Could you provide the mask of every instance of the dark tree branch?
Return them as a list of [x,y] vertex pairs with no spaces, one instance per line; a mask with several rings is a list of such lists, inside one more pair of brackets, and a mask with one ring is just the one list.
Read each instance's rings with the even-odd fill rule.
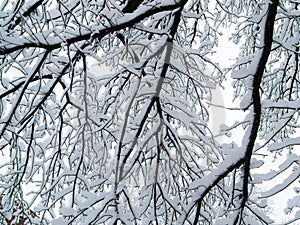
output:
[[[86,40],[92,40],[101,39],[108,34],[113,32],[118,31],[127,27],[133,27],[137,23],[148,17],[160,12],[166,11],[170,11],[182,6],[183,2],[182,0],[178,3],[173,5],[164,5],[152,8],[138,15],[131,18],[126,21],[119,24],[113,25],[109,27],[104,27],[96,33],[94,32],[90,32],[86,34],[73,37],[65,40],[67,46],[75,43]],[[35,42],[24,42],[23,44],[17,45],[13,47],[0,47],[0,55],[5,55],[16,51],[21,49],[28,48],[40,48],[48,50],[46,51],[51,51],[57,49],[61,47],[62,41],[60,40],[55,43],[51,44],[47,43]]]
[[[253,151],[260,124],[261,116],[261,102],[260,91],[261,83],[265,68],[270,54],[273,41],[273,37],[274,25],[277,12],[277,8],[279,4],[279,0],[271,0],[273,1],[269,4],[268,11],[265,23],[265,27],[263,35],[263,47],[261,55],[258,64],[257,69],[254,75],[253,82],[252,86],[253,86],[252,96],[253,108],[253,118],[250,136],[249,141],[246,148],[245,157],[244,169],[243,188],[243,199],[242,197],[240,216],[242,217],[243,210],[245,206],[249,196],[248,191],[248,187],[250,176],[250,165]],[[239,219],[237,218],[234,224],[238,223]]]
[[14,23],[10,23],[8,27],[8,30],[13,30],[16,26],[20,24],[23,18],[23,17],[27,17],[28,16],[36,10],[44,1],[45,0],[37,0],[34,4],[29,7],[21,16],[19,16],[16,18]]
[[131,13],[135,11],[143,1],[144,0],[128,0],[126,5],[122,10],[123,13]]

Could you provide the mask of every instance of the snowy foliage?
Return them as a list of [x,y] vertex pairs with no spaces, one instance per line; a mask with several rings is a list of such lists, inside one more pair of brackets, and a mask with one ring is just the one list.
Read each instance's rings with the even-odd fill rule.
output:
[[[299,120],[300,96],[299,58],[300,24],[299,3],[294,0],[264,0],[252,1],[230,0],[203,1],[197,0],[108,0],[98,1],[76,0],[33,0],[29,1],[13,0],[5,0],[0,3],[0,148],[2,156],[0,164],[0,223],[7,224],[21,222],[27,224],[249,224],[276,224],[282,221],[273,221],[270,215],[271,208],[269,199],[292,188],[293,194],[282,204],[282,213],[289,214],[291,223],[300,219],[300,187]],[[220,130],[211,129],[210,123],[213,119],[210,113],[213,89],[220,87],[228,88],[227,80],[231,80],[234,92],[231,103],[248,115],[231,123],[220,126]],[[233,31],[230,40],[241,47],[239,55],[228,68],[221,68],[213,54],[218,48],[218,43],[226,29]],[[243,131],[236,135],[229,136],[236,130]],[[271,170],[267,169],[271,164],[277,167]],[[232,108],[227,108],[226,113],[230,115]],[[98,70],[91,70],[95,63]]]

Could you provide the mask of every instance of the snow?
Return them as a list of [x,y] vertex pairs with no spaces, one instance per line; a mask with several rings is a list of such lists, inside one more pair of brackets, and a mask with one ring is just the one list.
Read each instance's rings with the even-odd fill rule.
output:
[[254,158],[253,158],[251,162],[251,169],[260,168],[265,162],[262,160],[258,160]]
[[72,216],[76,215],[76,211],[73,209],[66,206],[63,206],[63,207],[59,209],[59,212],[63,215],[69,217],[67,216]]
[[300,137],[296,137],[298,138],[291,138],[285,139],[281,142],[277,142],[270,144],[267,146],[269,151],[273,151],[280,150],[287,147],[291,146],[300,145]]
[[255,183],[259,183],[263,181],[264,180],[269,180],[273,179],[281,173],[282,173],[287,170],[287,169],[291,167],[292,164],[296,163],[300,160],[299,156],[294,154],[290,154],[288,158],[278,166],[278,170],[271,169],[269,172],[265,172],[261,174],[254,174],[253,177]]
[[234,70],[232,73],[232,78],[237,79],[242,79],[248,77],[250,75],[252,75],[252,71],[250,71],[248,67],[243,67],[245,68],[242,68],[238,70]]
[[68,220],[62,217],[61,217],[57,219],[53,219],[51,222],[52,225],[65,225],[69,224]]
[[262,210],[259,210],[255,207],[252,205],[250,205],[248,206],[249,210],[250,210],[259,218],[263,220],[266,224],[271,224],[275,222],[265,214],[267,213],[260,211]]
[[[41,131],[47,127],[39,126],[37,132],[34,136],[34,141],[39,147],[32,151],[38,155],[34,159],[35,161],[32,169],[37,173],[41,171],[43,176],[50,176],[41,181],[41,185],[46,185],[40,188],[41,194],[50,194],[53,201],[58,201],[63,198],[62,203],[72,192],[74,186],[64,187],[64,181],[66,185],[73,182],[76,186],[75,190],[79,192],[78,197],[84,196],[84,201],[78,203],[78,207],[86,209],[86,213],[89,217],[86,222],[93,221],[99,212],[106,212],[100,216],[114,215],[115,211],[114,207],[109,207],[108,211],[102,207],[100,211],[94,205],[101,207],[106,205],[115,198],[111,190],[112,182],[110,178],[114,176],[112,159],[104,163],[110,162],[112,165],[104,165],[106,171],[93,171],[93,176],[88,176],[89,170],[93,166],[84,164],[78,175],[74,171],[77,167],[80,156],[80,152],[79,148],[83,141],[87,142],[86,148],[92,148],[93,154],[98,155],[98,146],[90,146],[95,143],[90,144],[89,139],[93,138],[101,140],[101,151],[113,151],[115,146],[121,142],[120,146],[122,148],[122,155],[128,151],[128,146],[124,147],[123,144],[137,142],[135,148],[127,162],[127,166],[134,166],[135,160],[138,156],[141,147],[141,153],[143,149],[149,150],[162,143],[165,147],[160,159],[163,163],[172,164],[175,159],[167,155],[167,153],[173,154],[176,150],[181,151],[181,146],[186,145],[186,150],[200,150],[190,157],[197,156],[204,157],[203,148],[211,150],[210,154],[216,154],[210,160],[215,162],[207,167],[199,163],[191,164],[189,168],[196,174],[190,176],[188,181],[193,180],[190,184],[190,187],[179,187],[182,188],[189,188],[191,195],[186,198],[192,197],[193,201],[187,200],[188,207],[185,202],[181,201],[180,196],[175,196],[177,192],[172,197],[165,186],[159,186],[159,194],[160,198],[159,203],[163,202],[171,208],[177,209],[179,214],[187,212],[194,206],[195,201],[202,197],[203,194],[220,180],[225,180],[223,176],[231,171],[231,167],[244,158],[245,148],[248,144],[253,121],[253,109],[251,105],[252,97],[253,75],[255,72],[261,51],[255,53],[245,57],[241,57],[237,60],[233,68],[232,78],[237,80],[242,83],[246,94],[242,100],[241,108],[251,107],[247,110],[248,116],[240,120],[243,122],[237,122],[232,126],[223,126],[224,132],[230,140],[230,144],[221,144],[223,148],[220,150],[217,142],[215,146],[211,144],[213,140],[207,127],[205,119],[201,117],[194,100],[192,102],[183,94],[191,90],[185,90],[184,86],[177,89],[177,81],[173,81],[176,77],[170,72],[164,81],[163,90],[157,90],[161,74],[161,70],[157,72],[153,63],[147,61],[148,66],[145,70],[148,76],[142,76],[141,72],[141,68],[149,55],[140,63],[130,64],[126,65],[116,77],[116,83],[113,82],[114,76],[111,72],[105,74],[103,80],[99,79],[95,82],[101,83],[102,90],[100,91],[101,101],[97,102],[97,106],[101,112],[90,115],[91,123],[99,121],[98,125],[99,133],[93,133],[95,128],[91,126],[88,134],[81,140],[79,135],[88,126],[85,124],[83,129],[79,129],[78,125],[74,126],[74,123],[69,116],[69,111],[63,111],[63,115],[57,113],[64,105],[66,101],[63,97],[65,93],[69,93],[69,87],[64,90],[63,94],[58,94],[63,101],[59,103],[58,96],[50,96],[50,104],[46,103],[42,105],[41,110],[46,112],[45,120],[49,119],[51,124],[47,126],[48,130],[44,133]],[[48,11],[47,19],[53,19],[50,29],[43,28],[40,33],[35,33],[31,36],[27,36],[36,30],[24,27],[25,34],[18,35],[17,30],[10,35],[4,35],[1,38],[2,43],[6,48],[10,48],[32,42],[36,44],[50,44],[55,45],[56,51],[52,51],[49,57],[45,62],[45,67],[38,75],[53,73],[55,82],[57,82],[59,77],[55,76],[61,73],[61,68],[69,63],[69,57],[66,56],[71,52],[75,51],[79,48],[77,44],[71,45],[69,49],[65,48],[66,42],[85,35],[89,38],[96,34],[105,34],[116,26],[119,29],[124,28],[129,24],[135,21],[136,17],[144,18],[150,10],[165,7],[168,12],[161,12],[153,18],[162,21],[167,21],[164,17],[169,18],[170,11],[167,6],[172,7],[179,2],[170,0],[162,1],[150,1],[137,9],[134,13],[123,15],[118,8],[118,5],[108,1],[106,8],[94,17],[101,17],[99,21],[95,20],[85,22],[90,23],[87,29],[81,27],[85,24],[78,23],[73,20],[77,15],[81,15],[78,10],[73,10],[70,21],[70,27],[64,28],[64,24],[59,18],[54,20],[55,17],[59,17],[77,4],[83,4],[84,8],[89,6],[91,2],[85,1],[82,2],[78,1],[69,1],[61,4],[66,4],[66,8],[62,7],[63,9],[53,8]],[[299,168],[296,167],[299,161],[299,156],[289,154],[288,159],[277,170],[273,170],[256,175],[252,173],[255,182],[265,182],[266,180],[275,178],[284,171],[288,169],[293,169],[293,173],[285,180],[270,190],[264,193],[265,197],[275,194],[285,188],[288,182],[293,183],[299,176]],[[280,108],[287,107],[295,110],[294,112],[286,114],[281,118],[278,118],[279,122],[273,122],[274,129],[267,134],[268,142],[272,141],[275,134],[283,128],[288,120],[296,113],[300,105],[300,100],[292,101],[283,100],[276,102],[272,101],[274,96],[271,96],[271,100],[263,100],[262,107],[266,109],[271,108]],[[155,28],[155,26],[150,27],[151,23],[150,18],[147,22],[137,25],[136,29],[125,29],[128,35],[130,41],[134,40],[138,44],[146,46],[151,45],[150,41],[144,38],[139,42],[139,36],[134,36],[142,30],[144,33],[149,32],[155,32],[154,36],[163,37],[155,40],[159,40],[153,48],[155,52],[166,40],[168,33],[168,28],[166,25],[163,29]],[[211,47],[217,43],[213,38],[210,33],[214,27],[209,27],[207,22],[203,32],[200,36],[201,42],[199,49],[186,51],[174,45],[173,47],[180,53],[181,60],[183,54],[195,55],[197,59],[206,60],[206,53],[211,53]],[[177,64],[170,69],[171,70],[182,73],[182,79],[189,79],[193,78],[199,87],[214,88],[215,84],[210,75],[202,74],[198,76],[189,73],[188,69],[184,68],[184,64],[178,60],[171,59],[171,63]],[[133,214],[138,215],[145,216],[141,210],[148,210],[147,207],[151,208],[150,204],[152,191],[148,185],[148,190],[141,188],[141,195],[143,197],[135,202],[142,205],[139,209],[135,208]],[[293,145],[299,145],[299,139],[296,135],[289,139],[284,139],[278,143],[273,143],[267,146],[268,153]],[[149,115],[145,115],[150,104],[152,98],[155,94],[159,94],[163,111],[164,120],[159,120],[159,116],[156,111],[156,106],[155,104]],[[239,25],[251,25],[251,22],[260,23],[260,29],[264,29],[265,18],[263,16],[268,8],[264,7],[264,10],[258,15],[250,16],[245,23]],[[1,122],[7,122],[13,117],[13,122],[17,122],[21,115],[13,115],[13,110],[19,107],[19,102],[9,99],[12,112],[6,117],[1,118]],[[286,38],[283,33],[281,39],[277,38],[274,40],[282,42],[284,39],[283,46],[291,51],[298,37]],[[31,79],[31,74],[27,72],[34,73],[38,62],[33,61],[31,65],[26,65],[21,63],[21,67],[24,67],[24,73],[28,73],[25,77]],[[186,7],[183,13],[184,20],[190,17],[196,19],[202,19],[204,14],[202,12],[197,15]],[[226,218],[220,218],[216,224],[223,224],[227,223],[231,224],[233,219],[237,216],[238,211],[234,211]],[[76,210],[63,205],[59,212],[65,216],[72,216],[77,214]],[[254,207],[247,205],[252,212],[267,221],[266,223],[271,223],[273,222]],[[100,40],[99,47],[105,47],[114,49],[115,43],[105,39]],[[299,198],[294,198],[289,201],[289,208],[285,212],[294,211],[291,208],[299,207]],[[186,171],[176,168],[182,166],[176,161],[175,166],[176,170],[176,174],[170,174],[172,175],[185,178]],[[242,127],[247,130],[246,133],[234,134],[229,138],[231,128]],[[261,167],[265,161],[256,159],[252,159],[251,164],[251,169]],[[130,225],[132,216],[126,207],[124,210],[129,213],[118,215]],[[15,137],[11,138],[11,133],[17,131],[18,126],[8,129],[4,137],[13,142]],[[50,90],[56,84],[50,81],[43,86],[43,90],[38,90],[38,94]],[[184,32],[190,32],[184,28],[189,25],[185,20],[180,28],[184,31],[177,36],[175,41],[181,41],[181,34],[186,35]],[[126,184],[120,184],[117,188],[117,192],[129,195]],[[148,118],[142,130],[140,139],[136,140],[138,129],[146,116]],[[90,54],[96,57],[99,52],[91,52],[94,46],[90,46],[84,50],[84,54]],[[172,140],[175,147],[170,145],[170,140],[164,137],[165,133],[165,129],[172,134]],[[77,82],[80,78],[81,68],[74,68],[77,73],[69,75],[75,77]],[[29,51],[25,50],[24,55],[27,61],[31,57],[36,59],[36,51],[33,56]],[[128,90],[119,90],[123,81],[128,78]],[[219,213],[224,213],[223,209],[219,210],[212,207],[211,211],[214,215],[222,217]],[[54,224],[64,224],[68,223],[67,219],[62,218],[53,221]],[[62,134],[63,137],[58,147],[58,137],[57,132],[61,128],[63,129]],[[145,220],[150,220],[155,218],[154,213],[150,210],[146,216],[150,216]],[[62,185],[64,191],[54,194],[55,191],[51,194],[51,190],[55,190]],[[161,69],[161,67],[166,63],[163,59],[158,61],[157,68]],[[169,121],[165,117],[166,113],[179,122]],[[21,138],[28,139],[28,134],[23,134],[21,131],[17,133]],[[10,87],[9,80],[3,79],[2,85]],[[155,134],[159,134],[161,143],[157,143],[154,139]],[[101,189],[103,185],[107,185],[111,192],[106,192]],[[118,52],[117,50],[110,55],[123,55],[122,49]],[[58,152],[54,153],[56,151],[62,151],[61,159],[55,159]],[[15,52],[9,56],[14,59],[18,56],[19,52]],[[255,220],[247,218],[247,223],[252,224],[256,224]],[[231,187],[224,182],[226,194]],[[173,90],[180,92],[179,96],[174,93],[175,97],[171,96]],[[290,9],[290,14],[297,15],[300,13]],[[185,222],[184,217],[186,214],[181,216],[181,220],[178,224]],[[34,0],[30,0],[24,9],[30,4],[34,4]],[[20,172],[20,168],[11,171],[11,173]],[[37,210],[48,210],[46,205],[39,209]],[[20,95],[20,98],[27,99],[28,95]],[[213,13],[208,18],[208,20],[214,20]],[[64,82],[69,85],[70,79],[66,78]],[[48,125],[45,121],[36,120],[40,123]],[[235,144],[242,139],[243,135],[242,145]],[[17,158],[17,153],[13,152],[12,157]],[[75,98],[71,95],[70,100],[76,102]],[[27,146],[17,143],[19,148]],[[57,171],[57,176],[50,177],[51,173],[56,174]],[[8,182],[10,177],[1,179]],[[27,183],[31,177],[25,176]],[[258,45],[262,48],[263,42],[261,41]],[[128,111],[129,115],[124,115],[124,111]],[[105,79],[112,79],[104,84]],[[135,201],[134,197],[130,196],[130,200]],[[9,187],[9,185],[4,184],[0,184],[5,187]],[[23,79],[26,85],[30,82]],[[86,14],[97,12],[92,10]],[[272,71],[268,75],[275,71],[279,71],[278,67],[276,70]],[[39,103],[40,98],[36,98],[38,101],[34,103]],[[119,133],[122,133],[126,136],[122,137]],[[113,153],[106,153],[112,157]],[[0,28],[3,33],[5,28]],[[29,113],[34,112],[29,108]],[[107,109],[108,113],[102,114]],[[38,139],[43,139],[41,144]],[[0,17],[6,14],[0,13]],[[80,113],[79,117],[83,115],[85,113]],[[97,157],[103,157],[100,153]],[[76,66],[81,67],[79,62]],[[56,89],[51,92],[57,93]],[[81,182],[78,186],[76,181]],[[221,159],[216,160],[219,155]],[[39,114],[34,114],[38,116],[43,117]],[[136,49],[131,49],[131,53]],[[152,75],[156,72],[156,77]],[[145,169],[140,164],[141,169]],[[198,70],[203,69],[199,66]],[[29,19],[27,22],[31,25]],[[52,29],[51,26],[57,26]],[[166,174],[171,172],[167,170]],[[82,190],[80,185],[84,186]],[[207,79],[200,80],[204,77]],[[54,208],[60,207],[55,205]],[[36,91],[32,87],[32,91]],[[82,118],[74,118],[79,120]],[[102,124],[102,120],[106,121]],[[73,176],[77,176],[75,180]],[[200,51],[200,48],[205,48]],[[274,63],[276,60],[269,63]],[[25,159],[20,159],[21,162]],[[124,203],[129,203],[124,200]],[[80,103],[77,104],[81,107]],[[72,132],[69,131],[73,128]],[[206,170],[203,170],[204,166]],[[173,185],[168,183],[167,185]],[[237,188],[238,186],[232,188]]]
[[300,170],[300,166],[296,166],[298,167],[295,167],[291,174],[284,180],[280,183],[276,185],[272,188],[269,190],[261,193],[261,197],[264,198],[266,198],[274,195],[280,192],[297,180],[299,178]]
[[298,99],[294,101],[280,100],[277,102],[272,101],[274,100],[263,100],[262,103],[262,107],[265,108],[285,108],[294,109],[296,110],[300,108],[300,99]]
[[198,199],[203,193],[205,191],[207,187],[211,186],[215,181],[217,179],[221,176],[233,165],[237,163],[240,159],[244,157],[244,153],[243,148],[236,148],[238,149],[233,149],[228,155],[225,160],[218,165],[218,168],[214,168],[211,172],[211,173],[205,176],[200,179],[196,180],[191,183],[189,188],[192,189],[200,189],[194,195],[193,199]]
[[288,200],[287,205],[288,205],[287,208],[284,209],[284,211],[286,214],[291,213],[294,208],[300,208],[300,195],[298,195]]

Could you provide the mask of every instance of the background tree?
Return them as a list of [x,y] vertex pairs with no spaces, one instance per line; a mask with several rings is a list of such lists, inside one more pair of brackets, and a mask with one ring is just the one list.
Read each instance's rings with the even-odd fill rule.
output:
[[[0,184],[2,222],[25,219],[30,224],[161,224],[273,224],[265,209],[269,198],[291,186],[299,193],[299,149],[293,146],[299,145],[298,128],[299,104],[299,20],[298,3],[286,0],[250,1],[227,0],[212,2],[196,0],[148,1],[87,1],[83,0],[67,1],[6,1],[1,4],[0,25],[0,67],[1,75],[0,98],[0,139],[2,155]],[[228,136],[230,132],[242,128],[242,135],[233,135],[229,143],[215,141],[220,132],[210,129],[209,123],[212,119],[209,114],[211,90],[231,75],[234,80],[235,100],[239,111],[247,113],[246,117],[234,123],[222,126],[221,135]],[[220,68],[212,55],[223,30],[229,26],[235,28],[231,39],[242,47],[240,54],[230,68]],[[285,212],[294,215],[291,222],[300,218],[299,195],[289,200]],[[111,67],[110,73],[89,74],[89,69],[95,60],[100,65]],[[269,164],[269,156],[282,163],[277,170],[268,171],[260,169]],[[274,186],[257,193],[255,189],[275,178]],[[281,174],[286,177],[281,184],[276,177]],[[18,211],[13,210],[15,201],[20,202]],[[32,218],[30,209],[36,212]]]

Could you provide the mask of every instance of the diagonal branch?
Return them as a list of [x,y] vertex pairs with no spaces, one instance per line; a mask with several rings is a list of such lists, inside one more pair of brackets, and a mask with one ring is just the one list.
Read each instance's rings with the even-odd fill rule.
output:
[[[195,225],[199,222],[200,214],[201,204],[205,196],[223,179],[230,173],[235,169],[240,167],[244,163],[243,195],[242,200],[240,208],[240,215],[242,215],[243,210],[246,204],[248,197],[248,188],[250,172],[250,164],[254,146],[260,124],[261,112],[260,87],[266,64],[271,51],[273,32],[275,19],[277,12],[277,8],[279,4],[279,0],[273,0],[268,8],[268,12],[266,17],[264,26],[265,26],[262,43],[263,45],[262,51],[259,52],[260,54],[257,66],[252,85],[252,93],[253,115],[252,123],[247,132],[249,134],[244,136],[244,140],[248,142],[246,142],[246,149],[244,154],[239,155],[239,159],[236,159],[234,163],[229,164],[225,170],[220,173],[211,173],[212,180],[209,180],[209,185],[205,187],[205,189],[200,195],[195,203],[197,206],[194,222]],[[224,163],[226,166],[226,161],[232,161],[231,157],[228,157]],[[233,223],[237,224],[239,220],[239,215]],[[224,166],[222,163],[219,168]]]
[[[132,27],[144,19],[157,13],[165,11],[171,11],[177,8],[182,6],[185,1],[181,0],[172,4],[161,3],[155,7],[147,8],[135,11],[135,16],[132,16],[132,14],[128,14],[128,16],[125,16],[109,27],[105,26],[100,27],[97,31],[92,31],[94,32],[89,31],[85,33],[81,32],[81,34],[66,39],[65,42],[68,46],[69,45],[85,40],[89,40],[91,39],[93,40],[102,38],[108,34],[113,32],[118,31],[127,27]],[[16,43],[22,43],[17,45],[9,45],[9,47],[3,47],[5,46],[0,47],[0,55],[5,55],[21,49],[33,47],[41,48],[45,49],[49,51],[60,48],[62,43],[60,38],[56,38],[51,37],[50,45],[48,42],[25,42],[21,39],[13,41]]]

